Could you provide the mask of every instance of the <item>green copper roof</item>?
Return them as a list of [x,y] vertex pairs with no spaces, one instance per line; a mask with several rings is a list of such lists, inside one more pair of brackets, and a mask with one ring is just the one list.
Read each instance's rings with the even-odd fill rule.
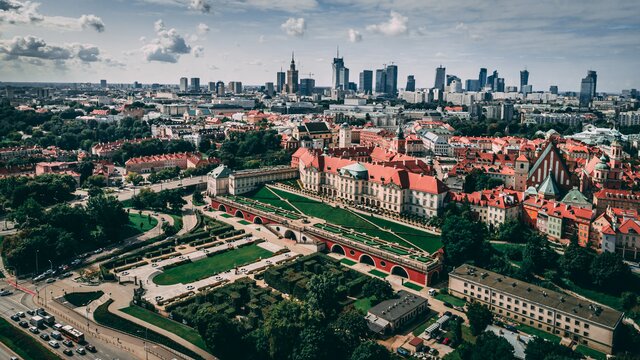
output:
[[560,202],[567,204],[578,204],[590,205],[590,203],[585,195],[584,195],[575,187],[567,193]]
[[556,197],[559,195],[560,191],[555,181],[553,174],[554,173],[550,171],[548,175],[538,189],[538,193],[547,196],[551,196]]

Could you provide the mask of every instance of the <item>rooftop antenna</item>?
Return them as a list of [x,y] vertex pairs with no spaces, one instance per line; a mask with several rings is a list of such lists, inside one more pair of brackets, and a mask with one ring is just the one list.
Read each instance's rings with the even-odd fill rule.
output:
[[336,57],[339,58],[339,45],[337,45],[337,52],[336,55],[337,53]]

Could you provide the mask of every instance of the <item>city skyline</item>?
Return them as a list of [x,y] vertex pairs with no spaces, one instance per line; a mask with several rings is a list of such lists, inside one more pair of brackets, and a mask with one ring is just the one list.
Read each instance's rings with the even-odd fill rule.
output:
[[579,8],[547,2],[522,6],[516,2],[488,5],[465,1],[454,4],[429,3],[413,4],[402,1],[324,1],[200,0],[155,0],[115,1],[107,5],[96,0],[78,4],[70,0],[31,2],[19,0],[0,0],[0,55],[4,64],[0,69],[0,79],[6,81],[97,82],[105,78],[111,83],[176,83],[180,77],[199,77],[203,84],[213,81],[241,81],[248,86],[276,82],[276,72],[289,66],[291,50],[296,52],[296,62],[301,78],[312,72],[318,86],[330,86],[332,77],[331,63],[337,46],[352,75],[350,81],[363,70],[375,70],[393,62],[397,65],[402,88],[408,75],[415,75],[416,88],[433,88],[436,67],[441,64],[463,81],[477,78],[479,69],[498,70],[506,85],[518,86],[520,71],[526,67],[530,74],[529,82],[535,91],[548,90],[550,85],[558,85],[561,91],[579,91],[581,80],[589,69],[599,74],[598,91],[615,92],[640,85],[640,74],[634,64],[640,50],[640,41],[635,35],[640,25],[635,15],[640,11],[640,4],[617,1],[615,6],[590,1],[581,3]]

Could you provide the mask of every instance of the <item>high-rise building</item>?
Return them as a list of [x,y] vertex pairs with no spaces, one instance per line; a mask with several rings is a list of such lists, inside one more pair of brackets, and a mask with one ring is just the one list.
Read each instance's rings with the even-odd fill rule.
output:
[[350,91],[357,92],[358,88],[358,84],[357,84],[354,82],[349,82],[348,86],[348,90]]
[[581,83],[581,87],[579,99],[579,103],[580,107],[588,107],[590,104],[593,98],[596,94],[597,76],[596,71],[589,70],[586,77],[582,79]]
[[286,73],[282,71],[278,71],[280,72],[277,72],[276,91],[279,93],[282,93],[285,88],[286,80]]
[[388,65],[386,68],[386,94],[390,96],[396,96],[398,91],[397,82],[398,84],[398,69],[397,65]]
[[407,80],[407,84],[405,90],[407,91],[411,91],[411,92],[415,91],[415,79],[414,75],[408,75]]
[[504,78],[497,78],[494,80],[495,84],[495,91],[498,92],[504,92],[505,90],[505,83]]
[[376,72],[376,79],[375,90],[378,94],[385,93],[386,89],[386,70],[384,69],[377,69]]
[[311,78],[302,78],[304,79],[300,79],[300,81],[299,92],[301,96],[312,96],[313,92],[315,88],[315,80]]
[[186,77],[182,77],[181,79],[180,77],[180,81],[179,90],[182,92],[186,92],[188,89],[188,80]]
[[527,85],[528,85],[529,75],[529,73],[527,69],[520,71],[520,92],[523,92],[523,87]]
[[103,88],[107,88],[107,80],[102,79],[104,80],[100,80],[100,87]]
[[487,69],[485,68],[481,68],[479,74],[479,79],[478,77],[479,85],[479,89],[482,90],[486,86],[487,82]]
[[236,81],[232,81],[230,82],[229,83],[229,90],[234,94],[241,94],[243,91],[243,87],[242,82]]
[[265,85],[265,93],[269,96],[273,97],[275,93],[274,84],[273,82],[266,82]]
[[364,70],[360,73],[359,80],[359,91],[363,92],[366,94],[370,94],[372,93],[373,81],[373,72],[370,70]]
[[454,81],[460,82],[461,84],[461,80],[458,76],[454,75],[451,75],[447,74],[446,77],[446,86],[449,86]]
[[465,87],[466,91],[471,92],[476,92],[481,90],[480,84],[480,80],[478,79],[467,79],[465,83]]
[[219,96],[223,96],[226,94],[224,82],[220,81],[219,80],[216,84],[216,95]]
[[343,58],[339,57],[339,51],[338,49],[336,56],[333,60],[332,66],[333,74],[332,81],[332,85],[334,89],[338,89],[347,90],[349,82],[349,69],[345,67]]
[[200,78],[194,77],[195,78],[191,78],[191,91],[195,92],[199,92],[200,90]]
[[292,52],[292,57],[289,70],[287,72],[287,93],[292,94],[296,94],[298,91],[298,70],[296,70],[294,55]]
[[216,89],[216,83],[214,82],[209,82],[208,85],[208,91],[214,93],[215,93]]
[[558,86],[556,85],[551,85],[549,89],[550,93],[556,95],[558,94]]
[[142,88],[142,84],[137,81],[135,81],[133,85],[134,89],[140,89]]
[[446,68],[441,65],[437,68],[436,69],[436,73],[434,87],[438,89],[442,92],[444,91],[445,87]]

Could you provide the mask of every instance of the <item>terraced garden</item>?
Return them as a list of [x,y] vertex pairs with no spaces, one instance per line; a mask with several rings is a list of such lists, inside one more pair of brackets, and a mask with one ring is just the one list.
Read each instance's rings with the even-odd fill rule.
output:
[[[378,217],[358,214],[346,209],[340,208],[335,208],[327,204],[279,189],[271,188],[270,191],[287,200],[306,215],[323,219],[330,223],[354,230],[361,233],[365,233],[370,236],[407,247],[414,247],[432,253],[438,250],[443,246],[439,236],[411,227]],[[324,229],[337,234],[341,232],[339,228],[326,225]]]

